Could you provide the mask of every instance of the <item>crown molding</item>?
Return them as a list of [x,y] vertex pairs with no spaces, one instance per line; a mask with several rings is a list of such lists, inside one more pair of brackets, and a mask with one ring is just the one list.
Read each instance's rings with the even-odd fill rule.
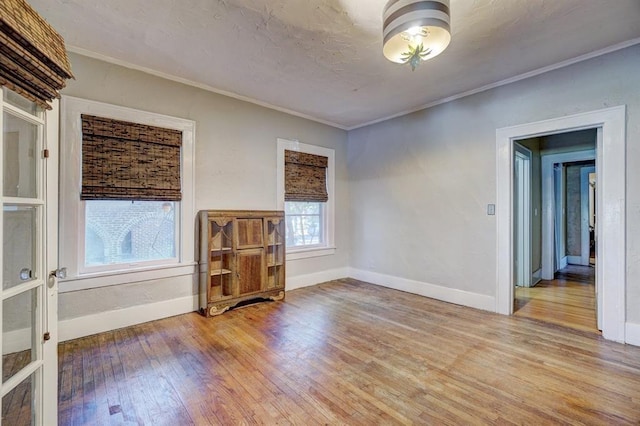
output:
[[274,110],[329,126],[343,130],[347,130],[346,126],[317,118],[309,115],[285,108],[232,92],[216,88],[212,86],[152,69],[108,56],[72,45],[67,45],[67,50],[73,53],[77,54],[134,70],[139,71],[158,77],[175,82],[198,88],[207,91]]
[[406,110],[370,121],[352,126],[347,126],[325,120],[245,96],[232,92],[216,88],[212,86],[134,64],[75,46],[67,46],[68,51],[81,55],[146,73],[175,82],[187,85],[249,103],[326,125],[343,130],[350,131],[424,110],[436,106],[516,82],[540,75],[549,72],[633,46],[640,43],[639,37],[563,61],[499,81],[482,86],[478,88],[466,91],[425,104],[418,107]]
[[348,131],[353,130],[410,114],[479,93],[536,76],[594,58],[633,46],[640,43],[640,38],[636,38],[620,43],[554,64],[531,71],[474,89],[463,92],[425,104],[421,106],[361,124],[345,128]]

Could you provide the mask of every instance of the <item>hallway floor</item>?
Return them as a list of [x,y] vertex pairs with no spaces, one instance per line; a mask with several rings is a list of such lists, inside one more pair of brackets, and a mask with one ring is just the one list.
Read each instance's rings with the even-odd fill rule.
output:
[[585,266],[569,265],[568,267],[557,272],[554,280],[542,280],[534,287],[530,288],[516,287],[516,298],[514,306],[514,315],[527,318],[534,319],[578,330],[599,333],[597,329],[595,306],[595,268]]

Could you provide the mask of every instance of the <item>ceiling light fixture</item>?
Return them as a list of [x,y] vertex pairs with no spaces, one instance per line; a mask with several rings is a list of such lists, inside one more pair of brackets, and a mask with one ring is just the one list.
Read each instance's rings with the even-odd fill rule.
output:
[[423,61],[433,58],[445,50],[451,40],[450,29],[450,15],[449,0],[389,0],[386,5],[383,12],[383,54],[390,61],[402,64],[408,63],[413,70]]

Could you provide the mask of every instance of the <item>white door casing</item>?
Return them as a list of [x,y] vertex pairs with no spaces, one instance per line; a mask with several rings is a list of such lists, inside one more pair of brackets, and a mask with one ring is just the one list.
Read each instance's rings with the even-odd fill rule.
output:
[[531,151],[518,143],[514,143],[514,158],[515,164],[514,171],[517,175],[514,175],[514,215],[515,231],[514,238],[517,243],[515,249],[516,285],[527,287],[531,287],[532,277],[532,270],[531,243],[532,232],[531,211],[531,159],[532,155]]
[[46,219],[45,260],[45,270],[48,274],[46,290],[46,310],[47,320],[46,325],[51,339],[44,345],[44,357],[45,361],[43,394],[43,419],[45,425],[57,426],[58,417],[58,344],[59,340],[58,331],[58,278],[51,272],[59,268],[58,249],[58,204],[59,148],[59,119],[60,114],[59,101],[55,99],[52,103],[52,109],[45,114],[45,147],[48,152],[48,158],[45,165],[45,201]]
[[582,167],[580,171],[580,182],[581,204],[581,248],[580,265],[589,266],[590,250],[590,234],[589,230],[590,224],[590,217],[589,202],[590,194],[589,175],[596,172],[595,166],[589,166],[585,167]]
[[[583,150],[557,154],[541,155],[542,179],[542,204],[543,208],[542,225],[542,235],[541,278],[547,280],[553,279],[555,271],[562,268],[560,264],[561,257],[564,257],[564,252],[558,255],[555,249],[557,232],[564,238],[564,228],[562,220],[557,220],[555,216],[557,212],[556,205],[556,190],[554,174],[554,165],[560,163],[593,160],[596,158],[596,150]],[[556,246],[564,248],[564,240],[562,237]],[[564,188],[565,184],[563,181],[558,187]],[[555,231],[556,226],[560,232]],[[560,218],[564,216],[558,214]],[[555,225],[559,222],[559,226]]]
[[513,141],[564,132],[596,128],[602,130],[597,142],[596,165],[599,175],[597,207],[599,221],[596,232],[598,263],[596,278],[599,283],[602,303],[602,334],[606,339],[625,342],[626,296],[626,167],[625,158],[626,136],[626,106],[619,106],[589,112],[498,129],[496,133],[497,179],[497,199],[496,218],[497,222],[496,285],[496,312],[507,315],[513,313],[513,224],[512,199]]

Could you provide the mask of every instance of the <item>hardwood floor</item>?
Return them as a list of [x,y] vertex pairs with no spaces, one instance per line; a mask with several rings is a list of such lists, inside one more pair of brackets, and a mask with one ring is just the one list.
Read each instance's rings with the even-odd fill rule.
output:
[[591,267],[569,265],[568,267],[557,272],[554,280],[544,280],[538,283],[535,287],[527,288],[520,287],[516,288],[516,298],[514,306],[514,315],[527,318],[534,319],[588,332],[599,333],[597,329],[595,298],[595,269]]
[[192,313],[66,342],[59,345],[59,421],[61,425],[144,424],[148,425],[271,424],[317,425],[322,424],[637,424],[640,420],[640,348],[604,341],[600,336],[519,317],[508,317],[458,306],[347,279],[288,292],[286,301],[251,305],[208,319]]
[[[33,398],[31,383],[31,378],[25,380],[5,395],[2,399],[2,407],[1,412],[3,425],[31,425],[32,409],[31,402]],[[2,358],[2,379],[3,383],[17,373],[31,362],[31,350],[26,350],[5,355]]]

